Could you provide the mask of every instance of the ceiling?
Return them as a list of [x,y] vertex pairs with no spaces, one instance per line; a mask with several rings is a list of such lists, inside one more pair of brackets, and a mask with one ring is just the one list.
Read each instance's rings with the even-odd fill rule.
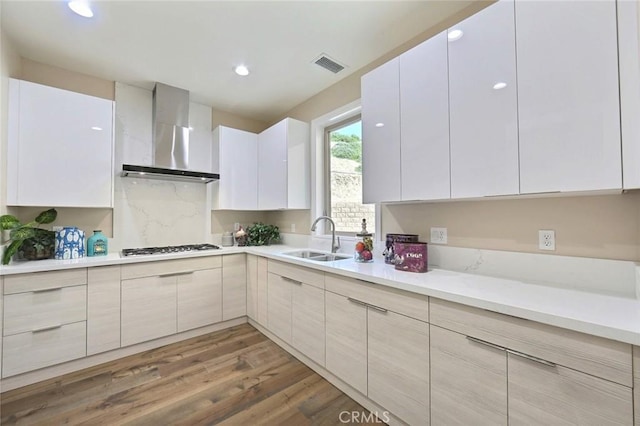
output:
[[[95,18],[89,19],[74,15],[64,1],[23,1],[2,0],[2,29],[22,57],[74,71],[150,89],[156,81],[190,90],[193,101],[237,114],[268,122],[278,118],[297,105],[469,5],[469,1],[184,1],[97,1],[92,3]],[[336,75],[312,63],[322,52],[347,67]],[[246,77],[236,76],[233,66],[243,63],[249,67],[251,74]]]

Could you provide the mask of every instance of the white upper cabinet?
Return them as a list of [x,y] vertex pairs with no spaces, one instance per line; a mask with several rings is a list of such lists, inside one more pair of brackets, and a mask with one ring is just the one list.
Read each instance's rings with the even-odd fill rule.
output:
[[291,118],[287,118],[258,134],[258,210],[294,209],[308,209],[310,205],[309,140],[309,124]]
[[214,209],[227,210],[256,210],[258,206],[258,155],[257,148],[258,138],[257,134],[227,127],[219,126],[213,131],[213,155],[214,173],[220,173],[220,180],[210,183],[213,193]]
[[616,13],[616,3],[612,0],[597,1],[518,1],[515,6],[518,78],[519,132],[520,160],[520,193],[620,189],[622,185]]
[[460,198],[519,194],[518,142],[518,129],[514,5],[513,0],[501,0],[449,29],[448,34],[450,125],[451,173],[451,198]]
[[619,56],[621,119],[623,166],[623,189],[635,189],[640,188],[640,60],[640,4],[636,1],[621,1],[617,3]]
[[[403,54],[399,57],[400,117],[401,153],[400,158],[401,200],[422,200],[445,199],[450,198],[448,84],[447,69],[447,33],[443,32]],[[390,178],[386,168],[382,168],[382,178],[386,179]],[[379,131],[374,127],[373,132]]]
[[395,58],[364,75],[361,80],[362,125],[363,139],[362,149],[363,203],[371,203],[401,200],[400,113],[399,59]]
[[113,101],[24,81],[10,79],[7,169],[7,204],[21,206],[81,207],[113,207]]

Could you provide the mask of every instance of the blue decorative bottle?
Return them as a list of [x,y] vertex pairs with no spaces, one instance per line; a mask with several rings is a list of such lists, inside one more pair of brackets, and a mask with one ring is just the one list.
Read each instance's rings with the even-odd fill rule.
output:
[[108,254],[108,240],[106,236],[102,234],[101,230],[94,230],[94,234],[88,239],[87,247],[88,251],[88,256],[99,256]]

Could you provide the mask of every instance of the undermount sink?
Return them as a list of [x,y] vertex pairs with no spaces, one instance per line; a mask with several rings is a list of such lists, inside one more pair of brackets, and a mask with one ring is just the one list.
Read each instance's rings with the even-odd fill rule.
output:
[[305,259],[320,262],[324,262],[342,260],[350,259],[352,258],[349,254],[328,253],[320,252],[309,250],[297,250],[299,251],[286,252],[281,254]]

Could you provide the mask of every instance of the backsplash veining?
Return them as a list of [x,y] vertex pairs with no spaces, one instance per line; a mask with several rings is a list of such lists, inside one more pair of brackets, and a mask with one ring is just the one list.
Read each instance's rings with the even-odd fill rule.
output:
[[[120,177],[122,163],[150,165],[152,160],[152,92],[116,82],[115,162],[114,208],[113,227],[114,234],[110,249],[111,251],[134,247],[196,243],[210,241],[210,210],[207,198],[207,186],[199,183],[192,183]],[[211,110],[200,105],[191,104],[195,123],[210,133]]]

